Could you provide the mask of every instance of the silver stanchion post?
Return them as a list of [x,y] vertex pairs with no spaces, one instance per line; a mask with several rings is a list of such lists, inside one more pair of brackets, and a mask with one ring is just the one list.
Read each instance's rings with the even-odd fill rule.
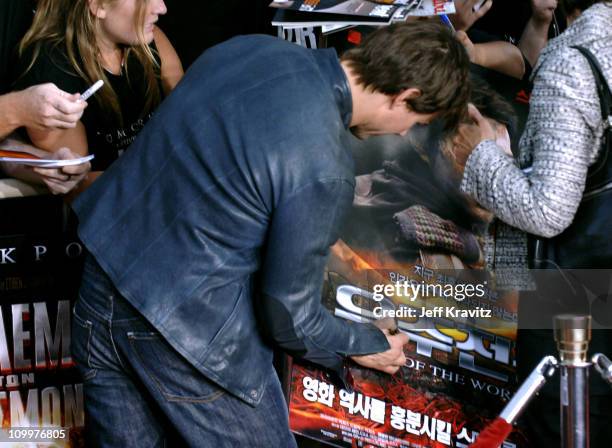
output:
[[589,399],[588,380],[590,363],[587,359],[588,344],[591,338],[591,316],[559,315],[554,317],[554,334],[559,352],[560,370],[561,440],[561,448],[589,448]]

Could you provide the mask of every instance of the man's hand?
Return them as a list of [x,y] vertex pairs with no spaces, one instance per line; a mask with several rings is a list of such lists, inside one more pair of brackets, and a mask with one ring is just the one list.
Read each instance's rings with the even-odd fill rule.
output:
[[33,86],[16,93],[19,99],[15,102],[19,126],[23,126],[34,129],[41,130],[52,128],[74,128],[80,119],[87,104],[85,101],[80,100],[80,93],[69,94],[61,90],[52,83],[44,84]]
[[351,359],[360,365],[366,367],[382,371],[386,373],[393,374],[397,372],[400,367],[404,366],[406,362],[406,358],[403,351],[403,347],[409,340],[408,336],[401,332],[392,336],[388,330],[381,330],[385,335],[389,344],[390,349],[384,352],[369,355],[357,356],[352,356]]
[[456,13],[449,16],[449,17],[457,31],[467,31],[475,22],[486,14],[493,4],[492,0],[488,0],[476,11],[474,11],[474,7],[479,4],[480,4],[481,0],[455,0]]

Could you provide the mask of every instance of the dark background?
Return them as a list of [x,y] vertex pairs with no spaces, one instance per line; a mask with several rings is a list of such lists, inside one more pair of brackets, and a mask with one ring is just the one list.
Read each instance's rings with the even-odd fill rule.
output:
[[[276,35],[276,29],[270,25],[275,9],[267,7],[272,0],[165,0],[169,12],[160,18],[159,25],[168,36],[180,56],[185,69],[207,48],[237,35],[257,33]],[[518,41],[531,12],[530,0],[494,0],[493,6],[486,16],[475,24],[474,28],[501,39]]]
[[259,33],[276,35],[276,31],[270,24],[274,13],[274,9],[267,7],[271,0],[164,0],[169,12],[160,18],[158,25],[166,33],[176,50],[183,63],[185,69],[207,48],[237,35]]

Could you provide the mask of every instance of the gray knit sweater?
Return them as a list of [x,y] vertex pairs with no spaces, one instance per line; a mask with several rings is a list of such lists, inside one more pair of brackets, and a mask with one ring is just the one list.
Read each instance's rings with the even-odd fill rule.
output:
[[[587,10],[559,37],[551,41],[542,53],[534,70],[534,89],[531,97],[529,117],[520,144],[519,163],[502,153],[493,141],[483,141],[475,149],[467,161],[461,188],[503,221],[530,233],[547,237],[558,235],[571,224],[582,197],[588,168],[596,161],[604,127],[594,78],[587,60],[571,46],[579,45],[590,49],[599,60],[608,83],[612,86],[612,4],[598,3]],[[526,174],[518,167],[532,166],[531,174]]]

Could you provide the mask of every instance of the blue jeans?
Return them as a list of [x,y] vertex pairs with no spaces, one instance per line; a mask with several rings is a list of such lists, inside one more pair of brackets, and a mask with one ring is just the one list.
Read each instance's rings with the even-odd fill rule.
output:
[[[90,255],[85,265],[79,300],[75,305],[72,326],[72,354],[84,381],[88,447],[147,448],[171,446],[208,447],[296,447],[295,439],[289,431],[287,409],[278,378],[271,373],[263,399],[257,407],[253,407],[228,393],[209,380],[178,354],[118,292]],[[203,316],[202,325],[206,324]]]

